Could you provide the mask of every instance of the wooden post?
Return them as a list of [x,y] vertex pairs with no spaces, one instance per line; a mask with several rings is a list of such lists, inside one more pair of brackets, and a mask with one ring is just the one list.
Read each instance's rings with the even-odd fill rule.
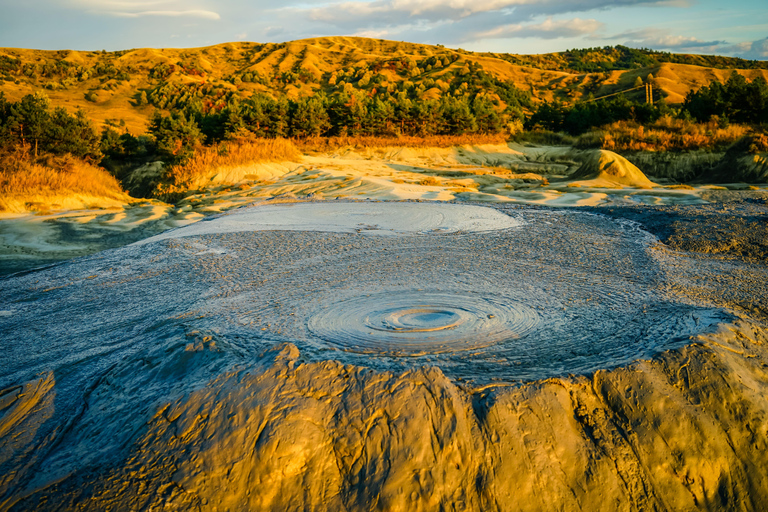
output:
[[653,97],[652,86],[649,82],[646,85],[646,103],[652,105],[653,103]]

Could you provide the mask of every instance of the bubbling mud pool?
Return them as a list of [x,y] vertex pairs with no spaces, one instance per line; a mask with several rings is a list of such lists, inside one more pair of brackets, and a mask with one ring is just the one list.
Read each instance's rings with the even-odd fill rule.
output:
[[633,223],[584,212],[525,207],[321,202],[258,207],[214,218],[147,241],[0,280],[0,327],[4,345],[0,377],[0,510],[172,509],[177,510],[549,510],[554,502],[568,509],[691,510],[711,502],[732,510],[740,499],[756,510],[764,508],[766,492],[766,335],[762,327],[714,304],[729,304],[733,291],[721,279],[732,275],[740,286],[766,282],[763,266],[695,257],[658,248],[656,239]]
[[[254,207],[201,222],[140,243],[0,280],[0,294],[8,299],[0,307],[0,332],[4,333],[5,352],[0,364],[0,399],[8,406],[0,427],[30,434],[9,436],[0,447],[0,473],[14,476],[0,483],[0,497],[13,501],[82,471],[85,479],[95,465],[117,467],[154,418],[174,423],[179,416],[163,408],[203,391],[222,394],[211,399],[226,411],[226,424],[209,435],[221,440],[237,430],[235,416],[256,413],[274,402],[295,396],[269,385],[263,391],[273,398],[253,398],[245,383],[264,374],[282,380],[280,365],[269,369],[266,354],[281,350],[312,374],[300,396],[330,397],[331,388],[346,379],[375,387],[386,376],[402,374],[403,382],[448,379],[478,388],[615,368],[688,344],[690,339],[734,318],[729,311],[673,293],[686,262],[661,258],[653,247],[656,239],[632,223],[581,212],[508,206],[486,207],[436,204],[330,203],[318,202]],[[162,439],[141,453],[150,453],[175,444]],[[257,400],[246,412],[240,406],[243,400]],[[362,406],[375,412],[377,403]],[[72,478],[72,490],[82,487]]]
[[20,297],[0,317],[21,347],[45,334],[47,342],[32,359],[21,350],[3,364],[6,383],[95,351],[118,363],[126,353],[140,354],[148,344],[168,343],[181,333],[205,331],[243,358],[285,341],[296,344],[308,361],[333,359],[378,370],[402,371],[420,365],[437,365],[449,376],[478,382],[528,380],[615,367],[678,345],[730,316],[719,309],[693,304],[665,292],[669,277],[649,249],[654,239],[633,224],[590,214],[517,208],[505,212],[487,207],[417,203],[329,203],[317,202],[249,208],[162,234],[151,240],[3,282],[10,296]]
[[524,335],[539,323],[539,317],[533,309],[498,295],[485,296],[467,293],[443,293],[419,291],[406,291],[396,294],[392,293],[374,294],[348,299],[312,315],[307,322],[309,333],[339,348],[369,353],[421,355],[475,349],[499,343],[510,342]]

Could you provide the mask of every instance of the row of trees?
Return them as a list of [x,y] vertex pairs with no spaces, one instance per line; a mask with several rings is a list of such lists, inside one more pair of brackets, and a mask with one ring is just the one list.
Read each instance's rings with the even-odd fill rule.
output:
[[642,124],[652,123],[669,110],[664,104],[652,104],[642,103],[628,99],[621,94],[609,99],[578,103],[570,106],[559,103],[543,103],[526,121],[525,125],[526,129],[532,129],[539,128],[555,132],[564,132],[574,135],[580,135],[596,127],[605,125],[618,121],[632,121]]
[[100,138],[94,130],[92,124],[79,109],[75,115],[70,114],[62,107],[52,108],[49,99],[41,93],[27,95],[17,102],[8,101],[0,90],[0,149],[7,149],[19,147],[30,151],[36,156],[42,153],[61,154],[68,153],[83,158],[99,159],[101,155],[100,148]]
[[[207,109],[198,101],[164,116],[158,110],[153,116],[149,131],[155,141],[157,152],[167,161],[178,162],[189,157],[196,146],[216,143],[224,139],[243,138],[257,138],[383,135],[453,135],[473,133],[501,133],[505,128],[505,124],[519,116],[501,113],[489,98],[478,95],[473,98],[446,96],[436,100],[413,101],[404,94],[384,99],[354,91],[350,94],[341,94],[330,97],[321,94],[297,99],[275,98],[260,93],[245,100],[232,100],[221,110]],[[125,157],[147,146],[129,134],[121,135],[110,128],[104,132],[104,151],[112,157]]]
[[[722,123],[763,124],[768,122],[768,84],[761,76],[749,82],[735,71],[724,85],[716,80],[709,85],[688,93],[683,104],[677,112],[678,117],[694,119],[699,122],[707,122],[715,118]],[[618,121],[631,121],[641,124],[654,123],[661,115],[674,113],[664,103],[648,104],[631,100],[621,95],[609,99],[585,102],[568,105],[555,102],[541,104],[527,120],[525,124],[527,129],[541,128],[556,132],[566,132],[572,135],[580,135],[596,127],[603,126]]]
[[682,109],[699,122],[709,121],[713,116],[733,122],[749,124],[764,123],[768,122],[768,84],[761,76],[749,82],[740,74],[733,72],[727,81],[723,84],[716,80],[708,85],[687,94]]
[[[0,91],[0,149],[20,147],[35,155],[46,153],[58,154],[67,153],[99,162],[104,155],[114,159],[159,157],[176,164],[191,156],[196,147],[227,139],[331,136],[446,135],[501,133],[511,123],[523,117],[513,89],[506,98],[516,107],[500,111],[498,97],[481,93],[443,96],[438,99],[415,99],[405,91],[392,95],[373,95],[353,89],[330,96],[322,94],[295,99],[257,94],[245,100],[233,98],[219,108],[211,108],[200,100],[188,102],[185,107],[163,116],[158,110],[153,117],[147,134],[138,137],[106,127],[100,136],[81,110],[71,115],[63,108],[52,108],[47,97],[41,93],[26,96],[17,102],[8,101]],[[650,105],[630,100],[620,95],[609,99],[566,105],[558,103],[542,103],[525,122],[526,129],[539,128],[578,135],[597,127],[619,121],[633,121],[644,126],[671,112],[664,104]],[[688,95],[678,114],[704,123],[716,116],[722,121],[758,124],[768,121],[768,83],[759,78],[749,82],[735,72],[725,84],[714,82]],[[473,90],[482,91],[481,84],[472,83]]]

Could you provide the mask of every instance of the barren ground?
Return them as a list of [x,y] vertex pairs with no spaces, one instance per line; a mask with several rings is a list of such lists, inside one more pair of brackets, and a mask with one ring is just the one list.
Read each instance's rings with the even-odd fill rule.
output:
[[160,237],[0,279],[0,326],[6,349],[0,372],[0,508],[15,510],[131,509],[214,510],[762,510],[768,506],[768,344],[765,242],[768,217],[767,191],[701,190],[686,204],[640,205],[625,199],[565,210],[541,204],[333,201],[266,203],[212,217]]

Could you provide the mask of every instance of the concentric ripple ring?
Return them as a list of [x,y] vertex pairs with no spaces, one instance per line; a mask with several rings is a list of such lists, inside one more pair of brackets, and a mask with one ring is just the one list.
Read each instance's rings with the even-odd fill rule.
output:
[[475,349],[523,337],[539,324],[539,315],[532,309],[516,301],[502,296],[471,293],[449,293],[434,291],[408,290],[394,294],[386,292],[343,300],[321,310],[308,319],[308,329],[317,337],[346,350],[368,353],[383,353],[417,355]]

